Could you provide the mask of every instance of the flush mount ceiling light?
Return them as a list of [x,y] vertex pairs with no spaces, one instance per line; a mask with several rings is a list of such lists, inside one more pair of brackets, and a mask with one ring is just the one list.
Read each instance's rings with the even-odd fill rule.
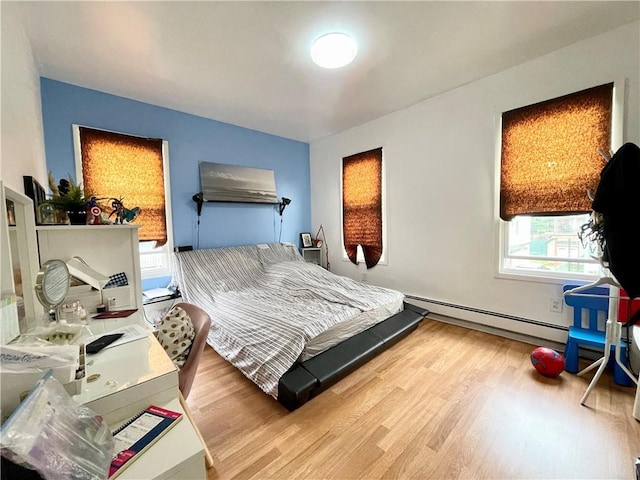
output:
[[347,65],[355,58],[357,51],[357,45],[354,39],[343,33],[330,33],[322,36],[315,40],[311,48],[311,59],[318,65],[324,68],[335,69]]

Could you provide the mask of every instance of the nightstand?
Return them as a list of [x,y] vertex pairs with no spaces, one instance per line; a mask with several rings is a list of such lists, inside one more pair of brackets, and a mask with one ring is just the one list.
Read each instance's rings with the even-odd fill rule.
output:
[[313,263],[324,267],[322,260],[322,249],[319,247],[310,247],[306,248],[301,248],[301,253],[304,260],[309,263]]

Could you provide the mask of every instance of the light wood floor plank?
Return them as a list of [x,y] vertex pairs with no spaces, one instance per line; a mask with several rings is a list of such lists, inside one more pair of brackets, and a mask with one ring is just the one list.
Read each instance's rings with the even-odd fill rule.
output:
[[634,479],[634,461],[640,454],[640,423],[631,416],[635,388],[617,386],[607,371],[591,394],[585,407],[578,404],[591,378],[564,373],[554,380],[540,376],[531,366],[529,355],[534,346],[459,327],[428,318],[414,333],[296,411],[290,413],[207,346],[187,402],[213,456],[215,466],[208,470],[208,479],[392,479]]

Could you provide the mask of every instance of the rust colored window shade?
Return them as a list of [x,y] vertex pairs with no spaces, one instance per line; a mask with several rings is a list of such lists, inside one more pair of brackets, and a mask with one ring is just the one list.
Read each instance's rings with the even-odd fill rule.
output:
[[500,202],[500,217],[507,221],[517,215],[564,215],[590,212],[591,204],[587,191],[595,192],[604,161],[599,154],[600,149],[609,152],[611,144],[612,106],[613,82],[536,104],[502,113],[502,136]]
[[381,258],[383,249],[382,238],[382,148],[378,148],[343,158],[343,233],[346,252],[352,263],[357,264],[357,248],[359,244],[362,248],[367,268],[375,266]]
[[156,241],[156,246],[163,246],[167,241],[162,144],[162,139],[151,139],[80,127],[80,136],[83,182],[86,189],[101,198],[112,198],[121,199],[126,208],[141,207],[141,212],[137,218],[136,223],[140,224],[139,237],[140,241]]

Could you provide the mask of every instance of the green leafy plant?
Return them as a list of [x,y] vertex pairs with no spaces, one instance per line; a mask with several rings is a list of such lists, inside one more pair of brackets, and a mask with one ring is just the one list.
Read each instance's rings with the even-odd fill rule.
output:
[[49,172],[49,185],[53,193],[53,195],[43,203],[49,204],[57,208],[66,212],[79,212],[86,211],[88,204],[93,196],[90,192],[85,192],[81,183],[76,183],[74,179],[70,176],[66,179],[61,179],[60,183],[57,185],[51,172]]

